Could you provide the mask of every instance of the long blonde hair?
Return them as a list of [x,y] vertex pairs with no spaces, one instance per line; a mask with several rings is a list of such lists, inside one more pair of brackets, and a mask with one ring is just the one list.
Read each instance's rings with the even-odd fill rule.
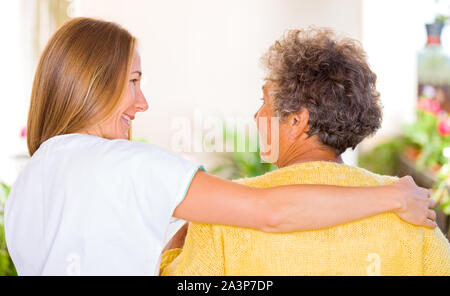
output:
[[50,39],[42,54],[35,74],[27,123],[27,145],[31,157],[42,143],[52,137],[59,135],[73,133],[91,128],[107,119],[113,112],[123,96],[128,78],[136,40],[129,32],[114,23],[88,18],[75,18],[68,21],[58,29]]

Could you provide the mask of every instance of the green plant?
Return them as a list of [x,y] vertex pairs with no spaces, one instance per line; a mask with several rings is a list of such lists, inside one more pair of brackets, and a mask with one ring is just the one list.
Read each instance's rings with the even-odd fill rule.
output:
[[149,143],[149,142],[146,138],[142,137],[134,137],[133,136],[132,141],[136,142]]
[[450,164],[448,162],[442,166],[437,175],[438,180],[434,186],[434,190],[432,198],[439,202],[438,209],[442,210],[446,215],[450,215],[450,199],[448,187],[449,187],[449,182],[448,182],[450,174]]
[[[259,139],[255,144],[250,138],[245,136],[246,152],[225,152],[220,154],[222,163],[208,171],[211,173],[219,175],[225,178],[232,180],[247,177],[255,177],[276,169],[276,166],[270,163],[263,162],[260,156]],[[233,139],[233,151],[238,151],[237,147],[238,139],[242,139],[244,135],[240,134],[234,129],[224,128],[224,139]],[[256,151],[246,151],[250,147],[257,147]]]
[[407,144],[407,140],[403,137],[397,137],[399,138],[392,139],[380,144],[373,149],[369,152],[360,156],[358,159],[358,166],[365,168],[375,173],[385,175],[396,175],[398,170],[398,157],[402,152]]
[[258,152],[235,152],[225,153],[222,155],[223,163],[210,170],[210,173],[220,175],[226,178],[232,180],[247,177],[253,177],[258,176],[270,171],[274,170],[276,168],[273,164],[267,163],[262,162]]
[[439,22],[444,24],[450,19],[449,16],[442,14],[438,14],[435,18],[435,22]]
[[442,153],[447,141],[440,134],[437,127],[438,126],[439,118],[435,114],[419,109],[417,112],[417,119],[415,123],[404,126],[404,134],[406,138],[412,144],[420,151],[416,164],[417,167],[422,170],[428,167],[431,167],[437,164],[441,165],[446,161]]
[[439,201],[439,207],[445,214],[450,215],[450,199],[449,195],[450,179],[450,172],[449,155],[445,155],[444,151],[450,149],[450,120],[448,114],[442,110],[438,102],[432,98],[420,98],[417,113],[417,119],[415,123],[408,125],[404,127],[405,138],[419,151],[418,157],[416,161],[416,167],[420,170],[438,168],[436,174],[436,181],[433,187],[435,189],[433,193],[432,198]]
[[18,274],[9,255],[6,244],[4,228],[4,207],[8,196],[10,192],[10,187],[3,183],[0,183],[0,276],[13,276]]

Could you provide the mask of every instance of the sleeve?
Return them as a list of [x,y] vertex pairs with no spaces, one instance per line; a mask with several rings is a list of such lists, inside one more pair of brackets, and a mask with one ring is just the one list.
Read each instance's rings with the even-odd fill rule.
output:
[[222,232],[220,226],[211,225],[207,224],[191,223],[187,234],[185,244],[183,249],[175,249],[167,251],[162,255],[160,275],[165,276],[186,276],[190,275],[205,276],[216,276],[225,275],[224,269],[223,242]]
[[158,185],[164,188],[169,193],[171,208],[171,214],[178,205],[182,202],[195,175],[199,169],[205,171],[203,166],[186,159],[181,156],[162,149],[155,149],[151,162],[150,169],[158,184],[153,183],[152,186]]
[[171,152],[153,145],[142,143],[134,143],[135,151],[127,153],[132,157],[125,160],[127,163],[126,168],[133,171],[131,183],[134,185],[130,191],[138,200],[138,206],[141,212],[145,213],[146,217],[159,225],[168,225],[175,209],[183,200],[194,177],[198,170],[204,170],[203,166],[191,161]]
[[429,276],[450,276],[450,245],[448,241],[440,230],[437,228],[433,230],[426,230],[424,233],[424,248],[423,261],[424,275]]

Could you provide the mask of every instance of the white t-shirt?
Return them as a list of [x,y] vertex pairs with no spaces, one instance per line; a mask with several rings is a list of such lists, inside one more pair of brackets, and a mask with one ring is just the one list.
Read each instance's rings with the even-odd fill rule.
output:
[[165,242],[165,234],[174,210],[183,199],[194,175],[201,166],[153,145],[122,140],[111,140],[83,134],[69,134],[54,137],[43,143],[33,156],[13,186],[5,210],[5,228],[8,250],[20,275],[156,275],[159,268],[160,255]]

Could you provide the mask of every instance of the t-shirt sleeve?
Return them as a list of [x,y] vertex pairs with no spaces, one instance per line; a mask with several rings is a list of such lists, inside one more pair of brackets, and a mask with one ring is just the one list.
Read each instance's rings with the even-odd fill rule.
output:
[[167,224],[175,209],[183,200],[194,177],[199,169],[204,170],[203,166],[186,159],[176,154],[161,148],[152,145],[141,143],[136,144],[143,144],[137,147],[136,152],[128,161],[133,163],[126,168],[134,170],[132,183],[133,196],[136,196],[138,200],[138,206],[143,213],[154,221],[161,225]]
[[169,194],[171,209],[170,212],[172,213],[178,205],[182,202],[185,197],[193,179],[198,170],[206,171],[203,166],[172,153],[163,151],[158,158],[160,168],[159,171],[159,185],[164,186]]

